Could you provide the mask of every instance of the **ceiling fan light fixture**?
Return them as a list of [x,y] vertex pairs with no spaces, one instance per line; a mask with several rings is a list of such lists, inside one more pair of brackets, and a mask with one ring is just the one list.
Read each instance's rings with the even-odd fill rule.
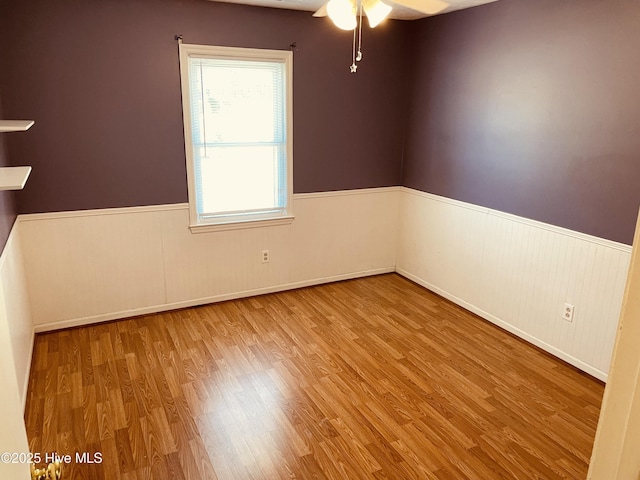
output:
[[331,0],[326,4],[327,13],[330,18],[337,27],[344,30],[352,30],[356,27],[357,23],[355,8],[355,5],[349,0]]
[[386,4],[379,0],[368,1],[364,1],[363,5],[367,16],[370,27],[374,28],[378,25],[388,16],[392,9],[392,7]]

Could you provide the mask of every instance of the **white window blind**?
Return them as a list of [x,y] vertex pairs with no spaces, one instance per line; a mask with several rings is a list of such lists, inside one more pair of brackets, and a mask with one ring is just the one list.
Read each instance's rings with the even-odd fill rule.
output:
[[[192,143],[187,150],[187,161],[191,163],[192,176],[190,200],[194,200],[196,223],[219,223],[287,216],[289,211],[290,187],[290,144],[288,123],[287,65],[285,60],[253,58],[218,58],[214,55],[192,53],[187,56],[189,118],[189,122],[190,138],[184,138]],[[183,102],[185,88],[183,75]]]

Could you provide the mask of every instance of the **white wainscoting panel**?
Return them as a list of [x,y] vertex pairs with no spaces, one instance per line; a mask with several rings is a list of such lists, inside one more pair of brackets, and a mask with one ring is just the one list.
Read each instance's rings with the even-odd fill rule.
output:
[[[602,380],[606,380],[621,307],[631,250],[629,246],[492,210],[409,189],[403,187],[401,195],[401,215],[397,257],[398,272]],[[569,323],[561,318],[564,302],[575,306],[574,321]]]
[[[14,225],[0,257],[0,408],[0,452],[29,452],[29,448],[24,421],[24,410],[33,342],[33,328],[30,317],[26,285],[24,277],[17,224]],[[8,463],[0,462],[0,479],[29,479],[29,466],[25,463]]]
[[133,309],[165,304],[163,259],[161,238],[163,212],[154,208],[146,211],[119,209],[116,214],[107,210],[56,216],[45,214],[18,219],[34,325],[108,314]]
[[[186,204],[27,215],[18,217],[20,242],[12,241],[15,258],[23,257],[24,269],[8,255],[1,268],[2,288],[11,293],[7,305],[12,318],[23,318],[11,328],[16,341],[15,355],[17,374],[22,377],[28,372],[24,359],[32,346],[24,341],[31,318],[37,332],[55,329],[386,272],[394,270],[601,379],[606,380],[631,250],[628,246],[484,208],[408,189],[384,188],[294,195],[295,221],[288,225],[192,234],[188,227],[188,210]],[[564,302],[575,305],[575,319],[570,323],[561,319]],[[270,250],[270,263],[261,263],[262,250]]]
[[[202,303],[216,300],[219,296],[269,287],[289,283],[289,270],[290,260],[288,255],[290,235],[290,225],[265,226],[257,228],[219,231],[193,234],[189,229],[184,227],[188,222],[188,210],[184,209],[164,212],[162,223],[163,230],[162,234],[165,266],[166,302],[170,305],[192,300]],[[270,263],[262,263],[262,250],[269,250]]]
[[22,257],[21,247],[18,230],[15,224],[13,228],[0,258],[0,321],[5,323],[10,349],[2,349],[2,363],[13,367],[20,402],[25,405],[33,345],[34,335]]
[[[188,205],[176,205],[25,215],[18,217],[35,331],[42,331],[299,287],[337,280],[394,271],[398,225],[399,187],[360,190],[294,195],[295,220],[288,225],[193,234],[188,229]],[[270,251],[270,263],[262,263],[262,250]]]
[[[24,421],[24,407],[21,403],[21,387],[16,376],[16,363],[14,359],[14,332],[9,332],[9,319],[5,301],[7,297],[0,284],[0,404],[1,408],[0,415],[0,452],[28,452],[29,448]],[[0,462],[0,478],[7,479],[29,479],[29,467],[26,463],[16,464]]]

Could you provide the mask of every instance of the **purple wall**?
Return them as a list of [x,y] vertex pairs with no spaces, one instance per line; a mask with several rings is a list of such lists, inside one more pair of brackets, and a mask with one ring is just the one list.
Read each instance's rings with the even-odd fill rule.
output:
[[[5,246],[16,218],[16,210],[14,198],[14,192],[10,191],[0,191],[0,254]],[[21,133],[0,133],[0,167],[8,166],[10,165],[7,153],[6,151],[5,140],[8,135],[21,135]],[[0,97],[0,119],[3,118],[2,104],[2,100]]]
[[283,49],[296,40],[294,97],[295,139],[294,192],[307,192],[395,185],[399,184],[630,244],[640,197],[633,180],[640,179],[640,59],[636,42],[640,28],[640,4],[623,0],[508,0],[416,22],[394,22],[364,33],[364,61],[356,75],[349,74],[351,35],[303,12],[237,6],[198,0],[4,0],[0,22],[0,31],[12,41],[0,49],[0,87],[6,116],[36,119],[28,135],[4,136],[11,161],[31,164],[35,168],[25,190],[17,194],[19,212],[23,213],[183,202],[187,201],[177,51],[174,34],[184,34],[184,42]]
[[409,128],[404,158],[403,183],[407,186],[625,243],[631,243],[640,199],[640,3],[620,0],[503,0],[492,4],[413,23],[414,78]]
[[0,30],[9,41],[0,52],[0,88],[4,93],[5,115],[37,120],[27,136],[7,139],[10,156],[35,167],[25,190],[18,194],[18,208],[24,213],[186,202],[187,197],[177,45],[173,35],[182,34],[186,43],[285,49],[294,41],[299,45],[294,57],[294,192],[307,192],[398,185],[401,178],[400,162],[406,106],[407,65],[403,57],[408,32],[402,22],[389,22],[373,31],[365,29],[363,40],[364,59],[356,75],[349,74],[352,33],[339,31],[326,19],[314,19],[310,13],[222,4],[201,0],[5,0],[0,17]]

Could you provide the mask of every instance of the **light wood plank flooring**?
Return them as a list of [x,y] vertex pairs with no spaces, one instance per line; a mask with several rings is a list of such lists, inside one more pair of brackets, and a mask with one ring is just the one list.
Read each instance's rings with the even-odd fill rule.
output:
[[26,420],[32,452],[102,453],[102,464],[68,464],[63,478],[101,480],[294,479],[582,479],[586,476],[603,390],[603,384],[397,275],[391,274],[37,335],[29,388]]

